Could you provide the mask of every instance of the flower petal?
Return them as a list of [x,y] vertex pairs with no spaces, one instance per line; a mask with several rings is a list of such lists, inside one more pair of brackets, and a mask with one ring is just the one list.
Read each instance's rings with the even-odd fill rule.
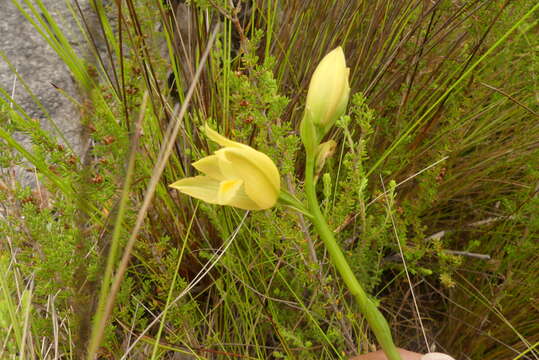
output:
[[219,204],[218,200],[219,182],[218,181],[206,176],[197,176],[195,177],[185,178],[178,181],[170,185],[169,186],[174,188],[185,194],[212,204]]
[[280,179],[278,171],[274,163],[268,156],[245,145],[245,148],[224,148],[215,153],[224,159],[219,162],[222,172],[226,177],[231,179],[236,178],[242,179],[244,183],[245,192],[247,196],[263,209],[269,208],[276,204],[280,189]]
[[241,148],[247,146],[247,145],[233,141],[223,136],[214,130],[210,128],[206,123],[203,129],[207,137],[211,139],[211,140],[224,147],[236,147]]
[[199,160],[192,164],[197,170],[203,173],[213,179],[221,181],[225,179],[225,177],[222,173],[220,169],[219,162],[220,160],[218,156],[214,155],[210,155]]
[[205,176],[196,176],[198,177],[193,177],[182,179],[170,185],[169,186],[174,188],[185,194],[212,204],[227,205],[247,210],[260,210],[263,209],[246,195],[243,187],[240,187],[233,196],[224,203],[219,203],[219,191],[221,186],[220,182]]

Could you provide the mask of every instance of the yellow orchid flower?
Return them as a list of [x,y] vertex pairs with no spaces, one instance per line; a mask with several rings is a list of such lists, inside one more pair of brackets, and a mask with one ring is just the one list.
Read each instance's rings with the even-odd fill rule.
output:
[[280,190],[280,176],[277,168],[273,161],[266,155],[246,145],[228,139],[212,129],[206,124],[203,131],[210,139],[223,147],[214,153],[192,164],[198,170],[205,175],[182,179],[170,185],[174,188],[185,194],[212,204],[227,205],[247,210],[260,210],[270,208],[277,202]]

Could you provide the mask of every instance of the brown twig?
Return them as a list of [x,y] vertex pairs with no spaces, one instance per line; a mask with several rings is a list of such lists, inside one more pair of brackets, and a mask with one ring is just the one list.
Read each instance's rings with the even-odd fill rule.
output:
[[213,0],[208,0],[211,5],[223,16],[231,22],[236,30],[239,36],[240,42],[240,52],[245,53],[247,46],[247,39],[245,35],[245,32],[243,28],[239,19],[238,15],[241,11],[241,0],[239,0],[235,6],[232,0],[230,0],[231,12],[227,12],[224,8],[220,6]]
[[504,91],[491,85],[487,84],[483,82],[479,81],[479,85],[480,84],[503,95],[505,96],[513,102],[520,106],[532,114],[537,117],[539,117],[539,113],[536,112],[532,109],[527,106]]

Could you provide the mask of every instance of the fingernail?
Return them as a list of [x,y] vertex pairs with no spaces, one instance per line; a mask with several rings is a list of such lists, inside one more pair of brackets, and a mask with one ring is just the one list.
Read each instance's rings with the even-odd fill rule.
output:
[[424,355],[419,359],[422,360],[455,360],[454,358],[446,354],[434,352],[435,353],[429,353]]

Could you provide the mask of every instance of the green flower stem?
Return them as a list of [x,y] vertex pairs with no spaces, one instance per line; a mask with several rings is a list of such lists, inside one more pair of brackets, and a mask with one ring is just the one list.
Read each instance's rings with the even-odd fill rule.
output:
[[297,199],[292,195],[286,191],[281,189],[278,200],[280,204],[291,207],[292,208],[301,213],[310,219],[312,219],[312,216],[308,209],[306,209],[304,205]]
[[369,298],[356,278],[335,238],[333,233],[330,229],[320,209],[316,194],[314,179],[314,170],[315,160],[313,154],[308,154],[306,163],[305,186],[305,190],[307,198],[309,211],[312,215],[311,220],[317,232],[322,239],[330,255],[333,264],[337,269],[349,290],[356,300],[361,312],[365,317],[384,352],[386,356],[389,360],[402,360],[393,341],[389,326],[387,322],[377,307]]

